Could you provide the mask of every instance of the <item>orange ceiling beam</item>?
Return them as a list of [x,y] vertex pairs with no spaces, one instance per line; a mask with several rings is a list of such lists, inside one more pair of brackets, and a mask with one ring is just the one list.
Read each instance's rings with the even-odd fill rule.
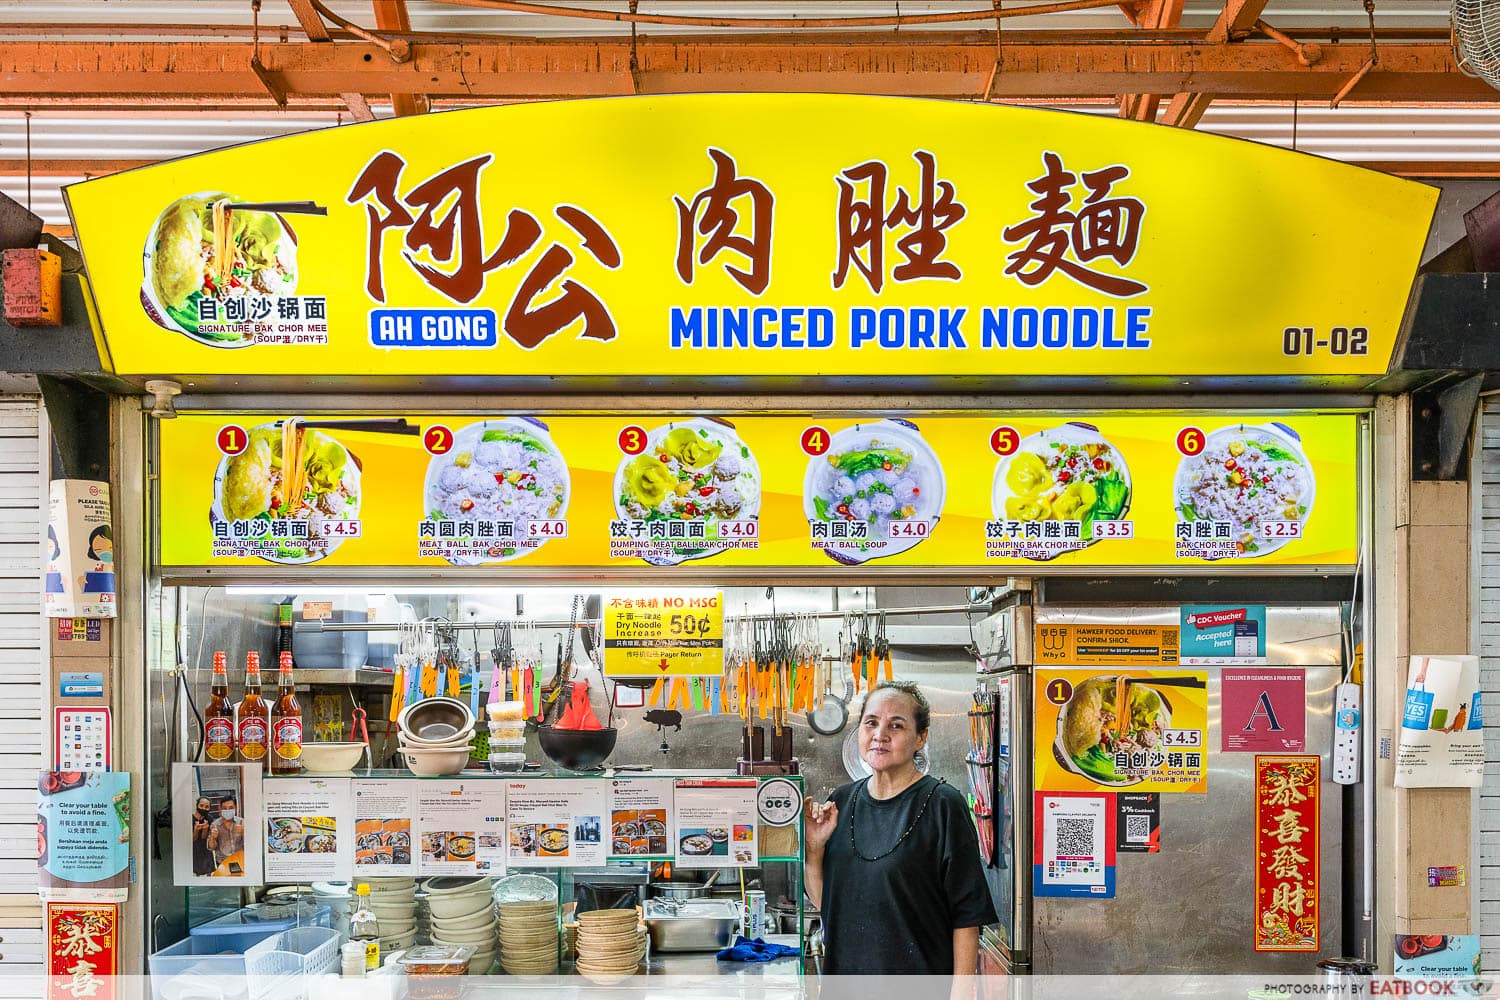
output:
[[[395,32],[406,33],[412,30],[405,0],[373,0],[376,28],[383,32]],[[391,98],[395,115],[402,116],[424,113],[429,109],[429,102],[425,95],[410,93],[392,93]]]
[[[989,84],[997,55],[992,34],[943,35],[931,40],[909,33],[900,36],[657,38],[639,41],[640,85],[644,93],[715,92],[843,92],[973,99]],[[414,44],[410,61],[396,64],[381,48],[362,43],[262,42],[261,61],[284,93],[296,98],[421,92],[435,98],[490,101],[632,94],[629,41],[610,39],[501,40],[462,46]],[[1005,42],[991,92],[994,98],[1107,98],[1130,93],[1201,93],[1248,99],[1313,99],[1333,97],[1369,55],[1363,44],[1328,45],[1320,62],[1305,68],[1288,49],[1274,42],[1200,43],[1170,41],[1094,44],[1060,40]],[[87,108],[93,102],[139,101],[141,107],[188,98],[223,100],[264,95],[264,88],[250,67],[250,45],[230,42],[162,43],[132,42],[16,41],[0,43],[0,102],[15,105],[38,99]],[[1363,80],[1354,99],[1365,102],[1497,102],[1496,91],[1459,72],[1448,44],[1383,44],[1380,65]]]
[[[1269,0],[1226,0],[1225,6],[1211,27],[1205,41],[1211,44],[1219,44],[1247,37],[1266,6]],[[1180,127],[1195,128],[1215,96],[1210,92],[1196,91],[1192,92],[1178,92],[1169,102],[1161,123]]]

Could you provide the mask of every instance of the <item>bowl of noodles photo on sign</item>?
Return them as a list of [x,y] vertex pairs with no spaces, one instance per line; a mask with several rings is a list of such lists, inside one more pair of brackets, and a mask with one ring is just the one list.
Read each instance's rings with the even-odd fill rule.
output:
[[[472,423],[454,432],[450,448],[429,460],[423,486],[424,513],[432,521],[513,522],[515,541],[527,539],[529,522],[564,520],[572,491],[569,469],[546,424],[534,418],[517,416]],[[446,560],[457,566],[506,562],[536,550],[496,538],[483,553],[445,555]]]
[[1262,425],[1234,424],[1207,433],[1201,453],[1180,459],[1173,484],[1178,522],[1229,523],[1236,551],[1233,558],[1257,558],[1270,554],[1302,536],[1313,507],[1316,489],[1314,472],[1302,448],[1301,438],[1292,428],[1278,421]]
[[[343,444],[322,430],[305,428],[298,417],[251,428],[244,451],[223,457],[215,470],[210,523],[229,522],[229,537],[236,538],[234,522],[248,523],[257,528],[253,538],[277,542],[254,554],[271,562],[286,565],[310,564],[329,556],[349,535],[343,527],[359,520],[362,469],[358,460]],[[295,534],[288,529],[293,522],[306,525]]]
[[1165,733],[1171,727],[1172,707],[1165,694],[1149,683],[1122,675],[1091,676],[1075,686],[1070,697],[1059,712],[1053,752],[1056,760],[1064,769],[1102,786],[1125,787],[1140,783],[1144,777],[1118,772],[1116,755],[1163,750]]
[[831,527],[842,524],[847,533],[839,536],[841,546],[822,549],[831,558],[848,566],[905,552],[928,538],[942,514],[946,483],[940,461],[915,424],[905,420],[885,419],[855,424],[831,434],[826,452],[810,457],[804,479],[804,511],[809,523],[823,522]]
[[[645,523],[686,524],[667,536],[672,548],[668,554],[643,556],[644,560],[656,565],[671,565],[716,554],[729,548],[729,539],[721,537],[720,525],[725,522],[758,521],[761,504],[761,471],[754,453],[739,437],[733,424],[721,419],[694,417],[674,420],[650,430],[642,453],[624,456],[617,467],[613,486],[616,517]],[[691,534],[685,525],[702,524],[702,535]]]
[[1086,548],[1094,543],[1093,524],[1097,521],[1115,521],[1126,517],[1132,498],[1131,474],[1122,454],[1092,424],[1069,422],[1021,438],[1014,452],[997,461],[991,491],[992,514],[996,520],[1026,524],[1034,522],[1079,522],[1079,536],[1028,557],[1046,561],[1066,552]]
[[[143,256],[142,307],[155,324],[212,347],[240,348],[254,343],[255,335],[244,328],[250,319],[277,317],[277,300],[295,293],[298,275],[296,236],[285,219],[275,212],[228,208],[236,200],[224,192],[203,192],[176,199],[160,215],[147,236]],[[235,315],[231,320],[230,302],[236,303]]]

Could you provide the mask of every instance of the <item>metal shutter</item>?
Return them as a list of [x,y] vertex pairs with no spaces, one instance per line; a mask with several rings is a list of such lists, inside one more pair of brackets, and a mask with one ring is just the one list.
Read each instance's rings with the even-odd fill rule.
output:
[[44,971],[40,949],[41,910],[37,899],[35,808],[37,771],[44,767],[43,680],[48,671],[41,597],[48,477],[45,469],[42,412],[37,397],[0,397],[0,976],[39,974]]

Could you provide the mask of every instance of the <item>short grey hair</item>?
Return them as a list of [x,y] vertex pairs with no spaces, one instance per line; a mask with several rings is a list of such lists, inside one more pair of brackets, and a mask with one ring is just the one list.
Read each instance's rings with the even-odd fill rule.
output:
[[868,692],[861,707],[860,716],[862,718],[869,699],[882,691],[896,691],[909,697],[914,702],[914,721],[919,735],[927,732],[930,725],[931,708],[927,699],[916,682],[891,680],[881,682]]

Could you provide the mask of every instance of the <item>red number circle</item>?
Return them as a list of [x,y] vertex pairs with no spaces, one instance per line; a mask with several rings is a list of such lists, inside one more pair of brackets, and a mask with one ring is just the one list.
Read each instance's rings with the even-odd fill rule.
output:
[[1059,678],[1054,678],[1048,682],[1045,691],[1046,699],[1052,704],[1060,706],[1067,704],[1073,693],[1073,687],[1069,681]]
[[815,425],[807,428],[802,432],[800,443],[803,451],[810,456],[821,456],[828,451],[830,444],[830,436],[828,431],[823,427]]
[[230,424],[220,428],[216,438],[217,447],[225,456],[236,456],[241,454],[248,448],[248,434],[242,426]]
[[1206,437],[1199,427],[1190,426],[1182,429],[1176,437],[1176,446],[1183,455],[1191,457],[1200,454],[1206,446]]
[[454,438],[452,430],[444,425],[432,425],[424,432],[423,441],[424,448],[432,455],[442,455],[450,451],[453,445]]
[[1014,453],[1019,445],[1020,435],[1014,428],[1007,426],[1002,426],[994,429],[990,437],[990,447],[999,456],[1008,456]]
[[621,430],[618,439],[619,448],[624,454],[633,456],[638,455],[645,451],[648,443],[647,432],[641,427],[637,425],[629,425]]

